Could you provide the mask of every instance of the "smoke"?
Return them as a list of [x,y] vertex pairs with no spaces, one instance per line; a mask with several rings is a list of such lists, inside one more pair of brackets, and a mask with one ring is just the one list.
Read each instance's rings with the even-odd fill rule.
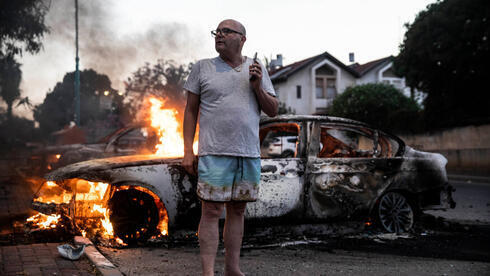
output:
[[[91,68],[100,73],[108,75],[116,89],[124,90],[123,81],[146,62],[156,63],[158,59],[173,60],[182,64],[190,62],[196,58],[196,54],[202,46],[199,36],[193,35],[186,25],[178,23],[158,23],[136,33],[122,35],[124,26],[117,26],[115,22],[121,21],[112,11],[114,2],[110,1],[82,0],[79,4],[79,52],[81,69]],[[54,41],[49,42],[64,45],[68,48],[73,49],[73,57],[75,53],[74,1],[52,1],[46,24],[52,29],[49,38]],[[127,24],[131,24],[131,18],[126,18]]]

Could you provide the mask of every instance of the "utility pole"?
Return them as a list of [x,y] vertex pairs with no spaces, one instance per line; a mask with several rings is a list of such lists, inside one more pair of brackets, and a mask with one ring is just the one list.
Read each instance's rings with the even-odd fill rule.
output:
[[75,81],[74,86],[75,90],[75,113],[74,117],[76,125],[80,127],[80,78],[79,65],[78,44],[78,0],[75,0],[75,14],[76,42],[75,40],[76,48],[76,60]]

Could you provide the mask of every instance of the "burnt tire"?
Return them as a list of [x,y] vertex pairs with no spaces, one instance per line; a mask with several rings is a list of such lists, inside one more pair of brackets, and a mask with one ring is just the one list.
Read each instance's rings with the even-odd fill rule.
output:
[[382,228],[388,232],[393,233],[401,233],[409,231],[412,227],[414,223],[415,214],[414,209],[411,204],[409,200],[402,194],[398,192],[387,192],[380,198],[377,207],[376,213],[378,222]]
[[154,201],[153,197],[146,193],[135,189],[117,191],[110,200],[109,203],[109,207],[111,211],[110,215],[110,219],[113,226],[114,234],[128,244],[133,244],[139,240],[146,240],[157,231],[157,227],[159,220],[159,216],[158,209]]

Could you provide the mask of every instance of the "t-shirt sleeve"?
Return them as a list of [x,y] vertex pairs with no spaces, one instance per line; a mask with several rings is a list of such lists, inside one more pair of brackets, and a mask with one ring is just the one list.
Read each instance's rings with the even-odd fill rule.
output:
[[200,95],[201,91],[200,80],[200,60],[193,65],[190,73],[183,87],[186,90],[194,94],[199,95]]
[[262,71],[262,88],[269,94],[274,97],[276,97],[276,94],[272,83],[267,70],[261,63]]

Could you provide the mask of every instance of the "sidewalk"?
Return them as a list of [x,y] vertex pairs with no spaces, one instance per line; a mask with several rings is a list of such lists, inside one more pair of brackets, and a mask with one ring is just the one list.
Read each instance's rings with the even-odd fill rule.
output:
[[95,269],[88,259],[84,255],[78,261],[72,261],[64,259],[58,254],[57,247],[60,243],[45,243],[43,244],[17,245],[13,246],[6,246],[0,247],[0,275],[86,275],[96,275]]

